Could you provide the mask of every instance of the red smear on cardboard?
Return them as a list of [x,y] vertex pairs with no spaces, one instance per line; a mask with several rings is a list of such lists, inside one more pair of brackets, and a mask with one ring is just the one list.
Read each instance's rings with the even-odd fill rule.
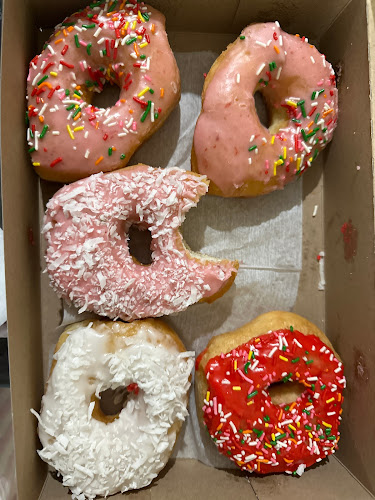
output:
[[352,223],[351,218],[349,221],[344,223],[341,228],[341,232],[343,236],[344,252],[344,257],[347,262],[352,262],[357,253],[357,249],[358,231]]

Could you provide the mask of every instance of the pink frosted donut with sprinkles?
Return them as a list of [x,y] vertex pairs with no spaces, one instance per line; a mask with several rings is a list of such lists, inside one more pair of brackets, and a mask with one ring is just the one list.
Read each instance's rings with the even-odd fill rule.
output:
[[[88,7],[67,17],[55,30],[45,45],[41,54],[31,60],[27,82],[28,105],[26,119],[28,123],[27,138],[33,166],[38,174],[44,179],[62,182],[71,182],[102,171],[106,172],[125,167],[138,147],[160,127],[180,99],[180,78],[178,68],[167,38],[164,16],[152,7],[134,0],[122,1],[112,0],[108,1],[94,1]],[[91,104],[95,93],[101,92],[107,82],[120,88],[119,98],[113,107],[100,108]]]
[[[189,306],[199,301],[211,302],[228,291],[237,273],[238,261],[216,259],[191,252],[185,245],[179,230],[187,211],[196,205],[200,198],[208,190],[208,182],[205,177],[178,168],[158,169],[139,164],[113,173],[101,173],[65,186],[57,192],[47,204],[43,230],[47,243],[46,260],[48,273],[53,287],[60,297],[79,308],[80,313],[86,310],[111,318],[120,318],[126,321],[149,317],[161,316],[184,310]],[[143,265],[130,254],[128,239],[129,230],[133,224],[141,230],[148,230],[151,235],[152,262],[148,265]]]
[[[227,48],[214,63],[206,78],[202,95],[202,110],[196,125],[192,153],[192,170],[205,175],[211,180],[209,194],[230,197],[250,197],[265,194],[282,188],[309,168],[320,152],[330,141],[337,124],[338,106],[338,95],[333,68],[324,57],[305,37],[293,36],[282,31],[278,22],[251,25],[244,29],[238,39]],[[256,111],[254,94],[261,92],[266,104],[270,121],[268,129],[261,122]]]
[[[340,436],[338,429],[341,418],[343,397],[342,392],[346,384],[341,361],[326,337],[317,327],[301,317],[294,314],[277,311],[265,314],[239,329],[213,338],[197,360],[197,406],[202,409],[202,418],[218,450],[245,471],[263,474],[281,472],[300,476],[305,469],[335,452]],[[271,395],[272,384],[276,384],[274,388]]]

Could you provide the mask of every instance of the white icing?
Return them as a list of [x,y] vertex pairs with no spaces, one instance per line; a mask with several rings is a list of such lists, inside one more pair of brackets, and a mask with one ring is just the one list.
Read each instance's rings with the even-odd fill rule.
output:
[[[71,489],[73,499],[91,499],[98,495],[107,495],[147,486],[166,464],[176,440],[176,424],[182,422],[187,415],[187,394],[190,384],[189,378],[194,364],[194,352],[180,353],[172,340],[165,347],[165,336],[148,326],[141,326],[136,334],[130,337],[117,336],[111,331],[107,332],[97,331],[89,325],[73,331],[55,355],[56,364],[48,383],[46,393],[43,397],[40,416],[33,411],[39,421],[38,430],[43,449],[38,451],[41,458],[63,475],[63,484]],[[90,402],[91,396],[107,389],[127,386],[131,383],[138,383],[139,393],[135,398],[130,398],[116,420],[107,424],[91,417],[93,406]],[[116,352],[108,352],[108,344],[111,339],[115,339]]]

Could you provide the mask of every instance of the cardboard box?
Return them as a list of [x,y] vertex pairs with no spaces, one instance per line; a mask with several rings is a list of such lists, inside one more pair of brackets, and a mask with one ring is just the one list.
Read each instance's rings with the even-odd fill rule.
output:
[[[339,94],[340,118],[333,142],[303,178],[303,268],[295,311],[309,318],[326,332],[344,361],[348,384],[341,431],[340,450],[324,465],[316,466],[297,479],[282,475],[249,478],[238,472],[217,470],[191,460],[172,461],[150,487],[126,496],[141,499],[256,498],[260,500],[309,498],[332,499],[368,499],[375,490],[375,427],[374,423],[375,361],[375,328],[374,191],[373,164],[375,141],[371,134],[371,118],[375,110],[371,95],[374,73],[374,37],[373,4],[368,0],[306,1],[274,0],[149,0],[165,14],[171,43],[175,50],[223,50],[229,41],[235,39],[241,29],[252,22],[279,20],[283,29],[291,33],[302,33],[310,38],[333,64],[340,67]],[[25,141],[25,83],[28,63],[37,52],[38,27],[52,27],[70,13],[86,5],[87,1],[71,0],[53,3],[42,0],[5,0],[4,10],[1,101],[2,179],[11,382],[18,491],[18,499],[67,499],[67,490],[47,472],[47,468],[35,452],[39,445],[36,430],[36,422],[29,409],[39,409],[43,388],[43,334],[59,324],[60,303],[49,289],[45,275],[41,277],[40,219],[46,199],[57,189],[57,185],[41,182],[32,171]],[[355,257],[345,259],[342,225],[350,221],[357,231],[357,248]],[[326,292],[318,291],[319,274],[315,256],[325,248]],[[313,224],[312,213],[315,205],[320,207]]]

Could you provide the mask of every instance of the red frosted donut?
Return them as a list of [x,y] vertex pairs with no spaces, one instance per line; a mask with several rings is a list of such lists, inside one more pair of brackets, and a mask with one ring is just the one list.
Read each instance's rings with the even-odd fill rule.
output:
[[[47,270],[54,288],[60,297],[80,308],[80,312],[87,310],[112,318],[120,318],[127,321],[141,318],[161,316],[184,310],[190,305],[202,300],[210,302],[222,295],[231,285],[237,273],[238,262],[208,257],[191,252],[185,245],[179,230],[187,211],[196,205],[200,197],[206,193],[208,186],[206,178],[177,168],[161,169],[139,165],[108,174],[98,174],[63,187],[48,201],[43,230],[48,244],[46,254]],[[144,266],[131,256],[128,243],[129,229],[134,223],[142,230],[148,229],[151,235],[152,264]]]
[[[345,383],[342,364],[322,332],[306,320],[290,313],[273,312],[260,317],[236,331],[214,338],[198,360],[198,389],[199,405],[203,402],[203,418],[209,432],[220,452],[236,463],[242,470],[261,473],[284,472],[301,475],[305,468],[321,460],[336,450],[340,434],[338,430],[343,398],[342,393]],[[293,401],[296,388],[277,389],[276,399],[285,401],[277,405],[271,398],[268,387],[277,382],[297,382],[304,386],[304,392]],[[261,333],[268,321],[269,325],[290,323],[289,327],[265,333]],[[250,340],[211,358],[212,352],[218,352],[220,345],[232,346],[245,338]],[[293,328],[292,324],[297,324],[306,334]]]
[[[27,84],[29,125],[27,137],[33,164],[37,173],[45,179],[63,182],[70,182],[101,171],[111,171],[125,166],[137,148],[160,127],[180,98],[180,78],[178,69],[165,32],[165,18],[160,12],[145,4],[130,0],[126,2],[95,1],[81,11],[66,18],[62,24],[58,25],[41,53],[31,61]],[[95,92],[100,92],[108,81],[121,89],[119,99],[112,108],[99,108],[90,104]]]
[[[338,109],[338,94],[335,83],[335,77],[332,67],[318,51],[305,37],[293,36],[282,31],[278,23],[253,24],[244,29],[240,37],[223,52],[215,62],[206,78],[202,95],[202,110],[195,129],[192,157],[192,170],[207,175],[211,181],[209,193],[222,196],[256,196],[280,189],[304,172],[330,140],[336,126]],[[261,92],[266,102],[270,117],[269,129],[262,125],[256,112],[254,95],[257,91]]]

